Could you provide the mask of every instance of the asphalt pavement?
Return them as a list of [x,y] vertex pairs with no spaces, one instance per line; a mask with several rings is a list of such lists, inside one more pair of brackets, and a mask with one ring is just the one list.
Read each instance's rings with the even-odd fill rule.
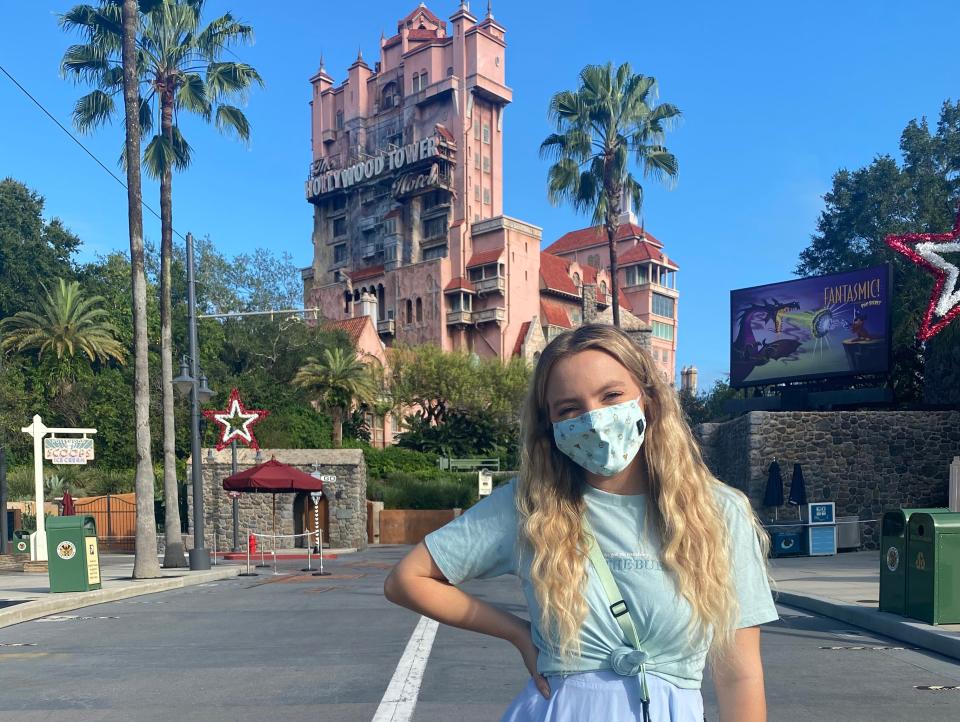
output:
[[[0,629],[0,721],[65,720],[152,720],[362,722],[373,721],[420,616],[384,601],[381,584],[388,570],[407,549],[388,545],[326,562],[330,576],[319,577],[300,572],[303,561],[282,561],[278,577],[263,569],[259,577],[240,577],[88,607]],[[770,720],[869,720],[954,721],[960,717],[960,690],[929,690],[917,688],[960,684],[960,663],[817,615],[781,606],[781,620],[765,626],[762,639]],[[412,717],[412,722],[493,722],[528,680],[519,655],[505,642],[441,626],[430,649]],[[503,577],[466,584],[466,590],[520,614],[524,613],[517,579]],[[711,683],[703,684],[709,720],[717,719]]]

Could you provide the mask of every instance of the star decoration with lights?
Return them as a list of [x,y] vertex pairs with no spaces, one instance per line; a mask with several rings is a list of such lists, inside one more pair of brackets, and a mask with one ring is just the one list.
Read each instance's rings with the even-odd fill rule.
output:
[[922,342],[927,341],[948,325],[956,316],[960,315],[960,268],[943,258],[945,253],[960,253],[960,208],[958,210],[953,229],[947,233],[913,233],[887,236],[885,242],[889,247],[905,256],[914,263],[932,273],[936,280],[926,312],[917,334],[917,339]]
[[235,440],[254,449],[260,449],[252,430],[252,426],[269,415],[269,411],[260,409],[245,409],[239,395],[238,389],[233,388],[230,395],[227,408],[221,411],[213,410],[203,410],[203,415],[221,426],[223,430],[216,446],[217,452],[228,446]]

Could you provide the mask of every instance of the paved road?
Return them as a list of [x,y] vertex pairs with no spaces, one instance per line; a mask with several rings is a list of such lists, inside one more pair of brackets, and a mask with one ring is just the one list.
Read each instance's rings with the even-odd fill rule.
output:
[[[0,645],[25,644],[32,646],[0,646],[0,720],[137,720],[371,722],[420,617],[387,603],[380,592],[386,571],[406,550],[387,546],[327,563],[330,577],[290,574],[237,579],[91,607],[46,621],[40,620],[0,630]],[[960,691],[917,691],[913,685],[960,685],[960,665],[928,653],[910,650],[824,649],[820,647],[899,646],[827,619],[782,607],[783,620],[766,627],[763,641],[771,722],[819,720],[957,720]],[[429,657],[412,722],[494,722],[527,680],[519,656],[505,643],[458,630],[439,628]],[[517,580],[507,577],[468,585],[471,592],[522,614]],[[710,719],[716,720],[710,683],[704,685]],[[294,572],[304,562],[290,562],[281,571]]]

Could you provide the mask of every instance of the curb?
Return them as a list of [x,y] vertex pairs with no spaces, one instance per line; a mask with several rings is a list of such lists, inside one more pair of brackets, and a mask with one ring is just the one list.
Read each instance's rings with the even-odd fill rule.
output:
[[774,602],[830,617],[951,658],[960,660],[960,636],[950,636],[922,622],[909,620],[898,615],[865,608],[812,595],[782,591],[778,591],[774,593]]
[[28,601],[0,611],[0,628],[6,627],[58,613],[142,595],[156,593],[234,577],[238,575],[242,569],[238,566],[225,566],[219,568],[148,580],[123,582],[119,585],[92,591],[51,595],[47,598]]

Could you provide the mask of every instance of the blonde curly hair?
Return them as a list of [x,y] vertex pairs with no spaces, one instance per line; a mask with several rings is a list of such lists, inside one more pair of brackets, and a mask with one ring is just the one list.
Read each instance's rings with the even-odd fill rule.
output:
[[[658,529],[662,540],[661,561],[674,575],[679,594],[689,602],[692,612],[687,634],[693,643],[712,639],[711,655],[715,660],[730,652],[740,612],[733,584],[724,520],[714,492],[720,483],[709,471],[681,410],[676,390],[663,379],[649,355],[624,333],[611,325],[588,324],[556,337],[538,359],[521,417],[521,463],[517,495],[521,544],[531,552],[531,578],[541,610],[540,625],[544,639],[566,660],[580,652],[579,631],[588,611],[584,593],[589,544],[581,522],[585,511],[583,470],[555,446],[546,396],[548,379],[556,362],[591,348],[611,355],[629,371],[642,391],[647,430],[641,452],[648,476],[648,522]],[[767,537],[750,511],[765,557]],[[737,491],[741,502],[749,506],[744,496]]]

